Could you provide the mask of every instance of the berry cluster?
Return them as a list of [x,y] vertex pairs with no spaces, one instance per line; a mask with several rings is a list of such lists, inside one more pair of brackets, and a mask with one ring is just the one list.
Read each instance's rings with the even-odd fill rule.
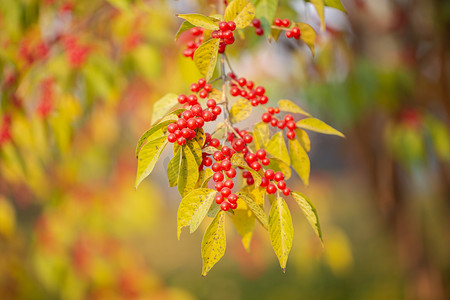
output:
[[233,33],[233,32],[236,28],[236,26],[235,22],[231,21],[227,22],[220,22],[219,25],[219,30],[216,30],[212,32],[211,37],[220,39],[219,47],[218,52],[220,53],[224,53],[227,45],[230,45],[234,43],[235,39]]
[[264,34],[264,30],[265,29],[261,28],[261,21],[258,19],[256,18],[252,20],[252,24],[255,28],[255,31],[256,35],[260,36]]
[[277,188],[286,196],[290,195],[291,191],[287,186],[286,188],[286,183],[284,180],[285,177],[283,173],[279,171],[275,172],[271,169],[267,169],[264,174],[264,177],[262,177],[261,185],[259,186],[266,187],[266,192],[269,194],[274,194],[277,190]]
[[282,27],[286,27],[286,28],[290,26],[290,21],[289,19],[285,19],[281,20],[280,18],[276,18],[274,21],[274,25],[277,26]]
[[295,139],[296,133],[295,135],[296,124],[292,115],[289,114],[285,115],[284,119],[278,119],[273,115],[280,113],[280,112],[279,108],[275,108],[269,107],[268,112],[263,114],[261,118],[263,122],[268,123],[273,127],[277,127],[281,130],[282,130],[286,128],[288,129],[287,135],[286,133],[287,138],[292,140]]
[[[285,31],[287,32],[285,33],[287,38],[291,38],[300,39],[301,34],[300,29],[296,26],[295,26],[289,30]],[[281,20],[280,18],[276,18],[274,21],[274,25],[287,28],[289,27],[291,23],[290,22],[288,19],[285,19]]]
[[50,50],[48,46],[42,41],[41,41],[34,45],[31,45],[26,41],[21,44],[21,45],[19,49],[19,56],[25,60],[28,64],[31,64],[35,62],[45,58],[48,54]]
[[202,79],[199,79],[197,83],[195,83],[191,84],[190,89],[192,92],[197,93],[198,93],[198,96],[203,99],[208,97],[209,94],[212,90],[212,86],[209,84],[207,84],[205,79],[201,78]]
[[196,50],[201,44],[203,40],[203,37],[204,29],[200,27],[195,27],[191,29],[190,28],[191,39],[187,42],[186,47],[187,48],[183,50],[183,55],[186,57],[190,57],[192,60]]
[[1,125],[0,128],[0,146],[5,143],[11,140],[12,139],[11,132],[11,128],[10,130],[11,124],[11,117],[8,115],[4,115],[2,119]]
[[227,75],[235,81],[230,84],[231,88],[230,93],[233,97],[240,96],[249,100],[252,106],[256,106],[260,104],[264,104],[268,103],[269,99],[265,94],[265,88],[261,86],[257,86],[256,89],[253,81],[247,81],[244,77],[238,78],[234,73],[230,73]]
[[87,58],[90,51],[90,48],[87,46],[81,45],[76,37],[68,35],[68,36],[63,37],[63,44],[65,48],[69,62],[72,67],[79,67],[84,64]]

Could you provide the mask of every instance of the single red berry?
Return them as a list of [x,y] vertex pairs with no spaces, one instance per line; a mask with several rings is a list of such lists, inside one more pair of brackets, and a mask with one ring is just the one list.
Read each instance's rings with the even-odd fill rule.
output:
[[226,146],[225,146],[223,148],[222,146],[221,152],[226,156],[230,156],[231,154],[232,149],[230,147]]
[[208,92],[208,93],[212,91],[212,86],[209,84],[205,84],[204,89],[204,90]]
[[198,80],[198,84],[200,88],[203,88],[205,86],[206,82],[206,80],[202,78]]
[[219,192],[223,195],[221,196],[228,197],[231,193],[231,192],[230,188],[226,187],[225,187]]
[[299,39],[301,35],[300,29],[297,27],[293,27],[295,28],[292,28],[293,35],[295,39]]
[[232,72],[230,72],[226,75],[234,79],[236,79],[236,75]]
[[178,98],[178,102],[181,104],[183,104],[187,102],[187,96],[183,94],[181,95],[179,95]]
[[261,179],[261,183],[260,186],[263,187],[267,187],[270,182],[266,177],[262,177]]
[[236,209],[237,207],[237,203],[231,203],[230,201],[230,208],[232,209]]
[[197,117],[196,119],[195,117],[196,124],[197,122],[197,127],[200,128],[202,128],[204,126],[204,122],[205,123],[203,118],[199,117]]
[[274,180],[278,182],[282,180],[284,180],[284,175],[283,173],[279,171],[280,172],[276,172],[274,176]]
[[243,178],[250,178],[252,176],[250,172],[248,170],[244,170],[242,173]]
[[192,105],[191,111],[193,115],[197,116],[201,116],[203,111],[202,107],[200,106],[202,105],[197,104],[193,106]]
[[278,120],[276,118],[272,118],[270,122],[271,126],[276,127],[278,123]]
[[250,164],[258,160],[257,159],[257,158],[255,154],[251,153],[249,153],[245,158],[247,162],[248,163]]
[[244,135],[243,139],[246,144],[248,144],[252,142],[253,141],[253,137],[249,134],[245,134],[247,135]]
[[260,20],[255,18],[255,19],[252,20],[252,25],[257,28],[258,28],[262,25],[261,24]]
[[243,90],[241,90],[240,93],[241,96],[245,98],[247,97],[247,91]]
[[262,116],[262,121],[266,123],[269,123],[270,122],[272,118],[271,114],[268,113],[264,113]]
[[286,116],[285,114],[284,120],[287,122],[293,121],[294,119],[294,118],[291,114],[287,114]]
[[274,113],[276,114],[280,113],[280,109],[277,107],[275,108],[274,109]]
[[197,123],[196,119],[191,118],[191,119],[188,120],[187,125],[189,129],[193,129],[192,130],[197,128]]
[[290,20],[288,19],[283,19],[282,21],[282,25],[285,27],[289,27],[290,23]]
[[212,113],[217,116],[221,114],[222,110],[219,106],[217,106],[212,109]]
[[269,107],[268,109],[268,113],[272,115],[275,114],[275,111],[273,107]]
[[230,194],[227,199],[229,199],[227,200],[231,203],[236,203],[238,199],[238,196],[235,194]]
[[266,157],[267,158],[262,159],[261,162],[264,166],[266,166],[270,164],[270,159]]
[[187,121],[184,119],[179,119],[177,122],[178,128],[181,129],[186,128],[187,124]]
[[295,131],[289,130],[291,131],[288,131],[286,135],[288,139],[293,140],[294,140],[296,135]]
[[285,188],[286,188],[286,182],[283,180],[282,180],[277,183],[277,187],[282,190]]
[[205,133],[205,144],[206,144],[210,143],[211,139],[211,134],[207,133]]
[[247,155],[245,154],[249,153],[249,151],[248,147],[245,147],[241,150],[242,154]]
[[213,179],[216,182],[223,181],[224,177],[224,176],[222,172],[216,172],[215,174],[214,172]]
[[239,131],[238,128],[235,128],[236,132],[238,132],[241,137],[245,136],[245,135],[249,133],[245,130],[243,130]]
[[232,189],[234,186],[234,184],[232,180],[229,179],[224,182],[224,186],[230,189]]
[[279,120],[277,123],[277,127],[280,129],[284,129],[286,125],[285,121],[283,120]]
[[182,117],[186,120],[187,120],[191,119],[194,115],[192,111],[191,110],[187,110],[182,113]]
[[266,188],[267,193],[269,194],[273,194],[275,193],[277,189],[275,185],[271,183],[270,182]]
[[182,134],[181,129],[180,131],[179,129],[175,131],[174,133],[178,139],[179,138],[183,135]]
[[248,89],[252,90],[254,86],[254,82],[252,81],[247,81],[247,84],[246,85]]
[[231,162],[228,160],[224,160],[221,162],[221,166],[222,170],[227,171],[231,169]]
[[220,161],[224,159],[224,156],[222,152],[221,151],[216,151],[213,155],[213,157],[216,161]]
[[278,26],[282,26],[282,20],[280,18],[276,18],[274,21],[274,25]]
[[286,126],[287,128],[291,130],[295,130],[296,128],[296,124],[295,122],[291,120],[292,121],[287,121]]
[[225,39],[229,39],[233,38],[233,32],[230,30],[228,30],[223,33],[223,38]]
[[215,186],[216,191],[220,191],[219,192],[223,189],[224,185],[225,184],[221,181],[220,181],[216,183]]
[[260,104],[259,99],[255,98],[251,100],[251,105],[254,107],[258,106]]
[[267,169],[269,170],[266,170],[264,175],[265,177],[266,178],[270,180],[272,180],[274,178],[275,174],[275,172],[271,169]]
[[219,24],[219,28],[222,32],[223,31],[229,30],[229,26],[227,22],[220,22]]
[[262,104],[267,104],[269,100],[269,99],[268,97],[264,95],[265,96],[262,96],[260,97],[259,102]]
[[202,28],[196,27],[192,28],[192,31],[191,31],[194,36],[200,35],[203,31]]
[[235,97],[236,96],[240,95],[240,89],[237,87],[232,87],[230,90],[230,94]]
[[235,151],[239,152],[243,150],[245,146],[245,142],[241,139],[237,139],[233,142],[232,146]]
[[218,139],[214,138],[212,138],[210,142],[210,144],[211,146],[216,148],[220,145],[220,141]]
[[291,30],[287,30],[285,34],[287,38],[293,38],[294,36],[293,32]]
[[215,107],[216,107],[217,104],[215,100],[213,99],[209,99],[206,104],[207,104],[207,107],[213,109]]
[[187,99],[188,99],[188,103],[191,105],[193,105],[197,104],[198,99],[196,95],[190,94],[192,95],[189,95]]
[[203,99],[207,97],[208,96],[208,92],[204,90],[203,90],[199,92],[199,97]]
[[224,198],[221,194],[217,194],[215,197],[215,202],[220,205],[224,200]]
[[256,155],[258,159],[262,159],[261,160],[265,158],[267,154],[265,150],[264,149],[260,149],[256,151]]
[[236,29],[236,25],[235,22],[231,21],[229,21],[228,24],[229,29],[232,31],[234,31]]
[[286,188],[283,190],[283,194],[286,196],[289,196],[291,192],[292,191],[288,188]]
[[251,164],[251,168],[256,171],[259,171],[261,168],[261,166],[259,162],[256,161]]
[[233,178],[235,177],[237,172],[236,171],[234,168],[230,168],[230,170],[226,171],[226,174],[228,178]]
[[222,202],[220,206],[223,211],[227,211],[231,208],[231,204],[229,202],[225,201],[223,202]]
[[180,137],[177,139],[177,143],[181,146],[185,145],[186,143],[186,138],[182,137]]
[[216,164],[215,162],[212,166],[212,170],[215,172],[217,172],[221,171],[221,164],[216,162]]
[[202,116],[205,122],[213,121],[212,120],[214,115],[213,114],[213,113],[208,110],[206,110],[202,112]]
[[253,185],[254,183],[254,178],[252,177],[250,177],[246,179],[247,186],[248,185]]
[[209,157],[205,157],[207,158],[203,159],[203,164],[208,167],[212,165],[212,159]]
[[177,139],[176,135],[172,133],[173,134],[169,134],[168,136],[168,140],[170,143],[174,143]]
[[246,79],[242,77],[243,78],[239,78],[238,80],[238,84],[242,87],[246,85]]
[[260,96],[263,96],[265,92],[265,88],[261,86],[259,86],[255,89],[255,93]]
[[192,92],[198,92],[200,90],[200,86],[196,83],[192,83],[194,84],[191,84],[190,88]]
[[173,123],[168,126],[168,131],[169,133],[173,133],[178,129],[178,125],[175,123]]
[[255,31],[256,35],[260,36],[264,34],[264,32],[263,28],[256,28]]
[[189,138],[191,134],[190,133],[190,129],[188,128],[184,128],[180,131],[182,132],[182,136],[187,139],[188,138]]

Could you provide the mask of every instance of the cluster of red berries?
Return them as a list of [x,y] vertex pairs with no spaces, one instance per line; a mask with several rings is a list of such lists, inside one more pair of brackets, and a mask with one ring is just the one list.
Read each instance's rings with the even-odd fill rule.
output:
[[289,114],[285,115],[284,119],[278,119],[273,115],[280,113],[280,112],[279,108],[275,108],[269,107],[268,112],[263,114],[261,118],[263,122],[268,123],[273,127],[277,127],[281,130],[285,129],[286,128],[288,129],[288,133],[286,134],[287,138],[292,140],[295,139],[296,134],[295,131],[296,127],[297,129],[293,116]]
[[203,99],[208,97],[209,94],[212,90],[212,86],[209,84],[207,84],[205,79],[201,78],[202,79],[199,79],[197,83],[192,83],[190,87],[190,90],[195,93],[198,93],[198,96]]
[[255,28],[255,31],[256,35],[260,36],[264,34],[264,30],[265,29],[261,28],[261,21],[259,19],[255,18],[252,20],[252,24]]
[[43,42],[41,41],[34,45],[30,45],[29,42],[25,41],[21,45],[19,49],[19,56],[25,60],[28,64],[31,64],[35,62],[45,58],[50,50],[48,46]]
[[230,87],[231,85],[230,94],[235,97],[240,96],[249,100],[252,106],[256,106],[260,104],[264,104],[268,103],[269,99],[265,94],[265,88],[261,86],[255,86],[253,81],[247,81],[244,77],[239,78],[233,73],[228,73],[228,76],[233,79],[234,82],[231,82]]
[[219,25],[219,30],[216,30],[212,32],[211,37],[220,39],[219,47],[218,52],[220,53],[224,53],[227,45],[230,45],[234,43],[235,39],[233,33],[233,32],[236,28],[236,26],[235,22],[231,21],[227,22],[220,22]]
[[5,143],[11,140],[12,139],[11,132],[11,128],[10,130],[11,124],[11,117],[8,115],[4,115],[2,119],[1,125],[0,128],[0,146]]
[[203,37],[204,29],[200,27],[195,27],[191,29],[190,28],[191,39],[187,42],[186,47],[187,48],[183,50],[183,55],[186,57],[191,57],[192,60],[196,50],[201,44],[203,41]]
[[68,35],[68,36],[63,37],[62,41],[66,51],[69,62],[69,64],[73,67],[79,67],[84,64],[87,58],[90,51],[90,48],[87,46],[81,45],[76,37]]
[[283,19],[283,20],[279,18],[276,18],[274,21],[274,25],[277,26],[282,27],[286,27],[286,28],[290,26],[290,20],[288,19]]
[[[300,39],[301,34],[300,29],[296,26],[285,32],[287,38],[291,38]],[[287,29],[290,25],[291,24],[289,20],[287,19],[285,19],[281,20],[280,18],[276,18],[274,21],[274,25],[281,27],[286,27]]]
[[47,117],[49,115],[53,108],[54,104],[54,81],[52,78],[48,78],[44,80],[43,80],[41,84],[41,95],[37,108],[37,113],[43,117]]
[[285,177],[283,173],[279,171],[275,172],[271,169],[267,169],[264,174],[263,178],[262,176],[261,185],[259,186],[266,187],[266,192],[269,194],[274,194],[277,190],[278,189],[286,196],[290,195],[291,191],[286,185],[286,183],[284,180]]

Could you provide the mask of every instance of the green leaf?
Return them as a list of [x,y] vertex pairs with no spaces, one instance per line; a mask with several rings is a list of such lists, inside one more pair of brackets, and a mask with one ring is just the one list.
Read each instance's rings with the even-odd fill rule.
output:
[[293,236],[293,226],[291,217],[289,209],[286,204],[284,200],[279,196],[272,204],[269,216],[269,232],[271,243],[275,253],[278,258],[283,272],[285,272],[287,260],[292,246]]
[[216,216],[207,229],[203,237],[201,250],[202,254],[203,265],[202,270],[202,276],[206,276],[213,266],[221,259],[225,252],[226,246],[225,221],[225,211],[219,211]]
[[306,118],[301,120],[296,123],[297,127],[317,132],[325,134],[334,135],[345,137],[342,133],[328,125],[322,121],[318,119],[314,118]]
[[173,187],[177,185],[179,178],[180,171],[182,158],[182,150],[180,147],[174,156],[170,161],[167,167],[167,174],[170,188],[171,187]]
[[311,148],[311,142],[309,137],[307,133],[303,130],[299,128],[296,128],[295,130],[296,134],[296,138],[297,140],[307,152],[309,152]]
[[264,32],[269,33],[273,22],[278,5],[278,0],[259,0],[256,5],[256,17],[261,21]]
[[194,189],[199,177],[198,165],[193,154],[192,153],[189,147],[182,147],[183,154],[181,162],[178,184],[178,191],[182,197]]
[[284,175],[286,180],[290,178],[292,174],[290,166],[288,165],[280,159],[274,157],[270,157],[270,163],[268,166],[269,169],[271,169],[276,172],[279,171],[281,171]]
[[241,167],[249,171],[254,179],[255,183],[255,186],[259,186],[261,183],[261,175],[257,172],[249,167],[247,163],[240,154],[237,153],[232,156],[231,161],[232,165],[236,166]]
[[297,173],[300,177],[307,187],[309,183],[310,165],[310,161],[308,156],[306,152],[297,140],[289,140],[289,151],[293,168]]
[[194,54],[194,62],[198,69],[200,73],[204,76],[206,81],[209,81],[213,74],[216,66],[218,55],[218,47],[221,39],[211,39],[201,44],[197,49]]
[[346,11],[340,0],[324,0],[324,2],[326,6],[338,9],[344,12],[346,12]]
[[207,216],[211,218],[214,218],[221,209],[220,205],[216,204],[218,203],[213,202],[209,210],[208,211]]
[[255,217],[253,213],[247,207],[244,202],[238,200],[238,208],[234,210],[234,213],[231,218],[236,229],[241,238],[242,243],[245,249],[249,252],[250,250],[250,244],[255,226]]
[[306,116],[310,116],[310,114],[306,112],[298,106],[293,102],[289,100],[279,100],[278,104],[281,111],[288,112],[305,115]]
[[253,198],[253,195],[243,192],[239,192],[235,194],[240,198],[238,199],[242,199],[253,213],[258,220],[263,226],[266,229],[268,229],[267,217],[263,209],[257,204]]
[[324,9],[324,0],[310,0],[310,1],[314,6],[315,7],[319,17],[321,25],[321,30],[324,31],[325,29]]
[[297,23],[297,27],[299,28],[301,32],[301,36],[300,37],[307,45],[310,49],[314,57],[315,53],[315,45],[316,33],[313,28],[309,25],[305,23]]
[[180,26],[176,34],[175,40],[178,40],[179,36],[184,32],[195,27],[197,27],[187,21],[184,21]]
[[177,94],[169,93],[154,103],[153,107],[152,118],[151,117],[152,123],[153,123],[164,116],[165,115],[177,104],[178,104],[178,98]]
[[233,123],[237,123],[242,121],[249,117],[252,111],[252,107],[250,101],[244,98],[242,98],[238,100],[231,106],[230,113],[230,121]]
[[162,129],[172,123],[177,121],[178,119],[177,115],[173,114],[170,114],[164,118],[158,123],[154,125],[143,134],[140,138],[137,145],[136,150],[136,157],[138,157],[139,152],[143,144],[155,133],[159,130]]
[[253,133],[253,138],[256,148],[257,149],[261,149],[265,148],[265,147],[269,141],[269,127],[268,123],[261,122],[254,124]]
[[252,3],[248,0],[233,0],[227,7],[225,11],[224,20],[228,22],[233,20],[236,24],[236,28],[242,29],[248,26],[254,18],[256,10]]
[[163,150],[168,143],[167,136],[164,136],[151,141],[144,145],[139,153],[138,160],[138,164],[135,188],[137,188],[144,178],[145,178],[151,173],[157,162]]
[[281,159],[283,161],[287,164],[290,165],[290,157],[284,140],[283,133],[280,131],[273,135],[268,144],[266,149],[269,153],[277,158]]
[[205,217],[214,199],[214,197],[217,192],[214,190],[207,188],[193,190],[184,197],[183,198],[180,203],[177,214],[177,232],[178,240],[180,237],[182,227],[189,226],[190,228],[190,233],[193,233],[198,227]]
[[178,14],[177,17],[184,19],[193,25],[197,27],[200,27],[211,30],[215,30],[219,29],[218,24],[212,19],[208,17],[201,14]]
[[291,195],[293,196],[297,203],[300,207],[305,215],[308,221],[321,241],[323,246],[323,241],[321,229],[317,212],[314,206],[310,200],[304,195],[300,193],[296,192],[292,192]]

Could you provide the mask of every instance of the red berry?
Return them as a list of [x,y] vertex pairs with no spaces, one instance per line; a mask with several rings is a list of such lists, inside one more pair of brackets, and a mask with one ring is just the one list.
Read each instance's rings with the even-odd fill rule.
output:
[[293,36],[295,39],[299,39],[301,35],[300,30],[298,27],[295,27],[293,28],[292,29]]
[[275,108],[274,109],[274,113],[276,114],[280,113],[280,109],[277,107]]
[[243,90],[241,90],[240,93],[241,96],[245,98],[247,97],[247,91]]
[[278,26],[282,26],[282,20],[280,18],[276,18],[274,21],[274,25]]
[[292,115],[288,114],[286,116],[285,114],[284,120],[287,122],[293,121],[294,119]]
[[233,38],[233,34],[231,30],[228,30],[223,33],[223,38],[225,39],[229,39]]
[[223,31],[229,30],[229,26],[227,22],[220,22],[219,24],[219,28],[222,32]]
[[241,139],[236,139],[233,143],[233,145],[232,146],[235,151],[239,152],[243,150],[245,146],[245,142]]
[[244,147],[241,151],[245,156],[249,151],[250,150],[246,147]]
[[212,170],[215,172],[217,172],[221,171],[221,164],[216,162],[216,164],[215,162],[212,166]]
[[254,107],[258,106],[260,102],[259,101],[259,100],[255,98],[251,100],[251,105]]
[[182,136],[187,139],[188,138],[189,138],[191,134],[190,133],[190,129],[188,128],[184,128],[180,131],[182,132]]
[[244,78],[239,78],[238,80],[238,84],[242,87],[246,85],[246,79]]
[[231,192],[230,188],[226,187],[225,187],[219,192],[223,195],[221,196],[228,197],[231,193]]
[[261,24],[260,20],[255,18],[255,19],[252,20],[252,25],[257,28],[258,28],[262,25]]
[[208,93],[212,91],[212,86],[209,84],[205,84],[204,89],[204,90],[208,92]]
[[243,178],[250,178],[252,176],[250,172],[248,170],[244,170],[242,173]]
[[209,99],[206,104],[207,104],[207,107],[213,109],[215,107],[216,107],[217,104],[215,100],[213,99]]
[[197,104],[195,105],[191,108],[191,112],[192,110],[193,115],[197,116],[201,116],[203,111],[202,107],[200,106],[202,105]]
[[180,131],[179,129],[175,131],[174,133],[178,139],[179,138],[183,135],[182,134],[181,129]]
[[179,95],[178,98],[178,102],[181,104],[183,104],[187,102],[187,96],[185,95]]
[[291,131],[288,131],[286,135],[288,139],[293,140],[294,140],[296,135],[295,131],[289,130]]
[[258,171],[262,168],[261,167],[260,163],[255,161],[255,163],[254,161],[251,165],[251,168],[256,171]]
[[234,184],[232,180],[229,179],[224,182],[224,186],[230,189],[232,189],[234,186]]
[[239,197],[235,194],[230,194],[228,197],[228,201],[232,204],[237,202],[238,198]]
[[225,147],[222,147],[221,152],[226,156],[230,156],[232,151],[232,149],[227,146],[223,146]]
[[237,203],[231,203],[230,201],[230,208],[232,209],[236,209],[237,207]]
[[282,180],[284,180],[284,174],[281,172],[276,172],[274,176],[274,180],[278,182]]
[[290,195],[291,191],[289,188],[285,188],[283,191],[283,194],[286,196]]
[[288,32],[287,30],[285,34],[287,38],[291,38],[295,36],[294,35],[293,32],[289,30]]
[[247,81],[247,85],[246,83],[247,88],[251,90],[251,88],[252,90],[254,86],[254,82],[252,81]]
[[208,96],[208,92],[204,90],[203,90],[199,92],[199,97],[203,99],[207,97]]
[[168,140],[170,143],[174,143],[177,139],[176,135],[172,133],[173,134],[169,134],[168,136]]
[[275,118],[273,118],[270,122],[271,126],[276,127],[278,123],[278,120]]
[[198,85],[202,88],[205,86],[206,82],[206,80],[202,78],[198,80]]
[[200,90],[200,86],[196,83],[192,83],[194,84],[191,84],[190,88],[192,92],[198,92]]
[[197,127],[200,128],[202,128],[204,126],[204,122],[205,123],[203,118],[199,117],[197,117],[196,119],[195,117],[196,124],[197,122]]
[[213,179],[216,182],[223,181],[224,177],[224,176],[222,172],[216,172],[215,174],[214,172]]
[[222,110],[219,106],[217,106],[212,109],[212,113],[217,116],[221,114]]
[[225,44],[229,45],[234,43],[235,41],[235,39],[233,35],[231,38],[224,39]]
[[226,75],[234,79],[236,79],[236,75],[232,72],[230,72]]
[[224,188],[224,183],[221,181],[220,181],[216,183],[215,186],[216,191],[220,191],[219,192]]
[[260,96],[263,96],[265,92],[265,88],[261,86],[259,86],[255,89],[255,93]]
[[286,126],[287,128],[291,130],[295,130],[296,128],[296,124],[295,122],[291,120],[292,121],[287,121]]
[[213,157],[216,161],[220,161],[224,159],[224,156],[222,152],[221,151],[216,151],[213,155]]
[[262,116],[262,121],[266,123],[269,123],[271,121],[272,117],[269,113],[264,113]]
[[263,28],[256,28],[255,31],[256,35],[260,36],[264,34],[264,32]]
[[245,158],[247,162],[248,163],[250,164],[258,160],[257,159],[257,158],[255,154],[251,153],[249,153]]
[[197,103],[198,99],[196,95],[190,94],[192,95],[189,95],[187,99],[189,104],[192,105],[198,104]]
[[285,121],[283,120],[279,120],[277,123],[277,127],[280,129],[284,129],[286,125]]
[[230,94],[235,97],[236,96],[240,95],[240,89],[236,87],[232,87],[230,90]]
[[268,103],[269,99],[268,97],[264,95],[265,96],[261,96],[259,100],[259,101],[261,104],[265,104]]
[[184,119],[179,119],[177,122],[178,128],[181,129],[186,128],[187,124],[187,121]]
[[223,201],[225,202],[222,202],[220,206],[223,211],[227,211],[231,208],[231,204],[229,202]]
[[173,123],[168,126],[168,131],[169,133],[173,133],[178,129],[178,125],[175,123]]
[[182,137],[180,137],[177,139],[177,143],[181,146],[185,145],[186,143],[186,138]]
[[247,185],[253,185],[254,183],[254,178],[252,177],[250,177],[246,179]]
[[268,113],[272,115],[275,114],[274,108],[273,107],[269,107],[268,109]]
[[211,139],[211,135],[209,133],[205,133],[205,144],[210,143]]
[[196,119],[191,118],[191,119],[188,120],[187,124],[188,128],[192,129],[192,130],[197,128],[197,123]]
[[247,135],[244,135],[243,139],[246,144],[248,144],[252,142],[253,141],[253,137],[249,134],[245,134]]
[[270,180],[272,180],[274,178],[275,174],[275,172],[271,169],[267,169],[269,170],[266,170],[264,175],[265,177],[266,178]]
[[227,171],[231,169],[231,162],[228,160],[224,160],[221,162],[221,166],[222,170]]
[[208,110],[206,110],[202,112],[202,116],[205,122],[208,122],[213,120],[213,115],[214,117],[213,113]]
[[210,142],[210,144],[211,146],[216,148],[220,145],[220,141],[218,139],[214,138],[212,138]]
[[263,159],[265,158],[267,154],[265,150],[261,149],[257,150],[256,154],[257,158],[262,160]]
[[271,183],[270,182],[266,188],[267,193],[269,194],[273,194],[275,193],[277,189],[275,185]]
[[261,179],[261,183],[260,186],[263,187],[267,187],[270,182],[266,177],[262,177]]
[[286,188],[286,182],[283,180],[282,180],[278,182],[277,185],[279,189],[284,190],[282,189]]
[[210,157],[206,157],[203,161],[203,164],[208,167],[212,165],[212,159]]
[[236,171],[234,168],[230,168],[230,170],[226,171],[226,174],[228,178],[233,178],[235,177],[237,172]]
[[270,159],[266,157],[267,158],[262,159],[261,163],[265,166],[269,165],[270,163]]
[[228,24],[229,29],[232,31],[234,31],[236,29],[236,25],[235,22],[231,21],[229,21]]
[[183,112],[182,115],[185,120],[187,120],[191,119],[194,115],[192,111],[191,110],[187,110]]
[[285,27],[289,27],[290,23],[289,19],[283,19],[282,21],[282,25]]
[[215,197],[215,202],[220,205],[224,200],[224,198],[221,194],[217,194]]

